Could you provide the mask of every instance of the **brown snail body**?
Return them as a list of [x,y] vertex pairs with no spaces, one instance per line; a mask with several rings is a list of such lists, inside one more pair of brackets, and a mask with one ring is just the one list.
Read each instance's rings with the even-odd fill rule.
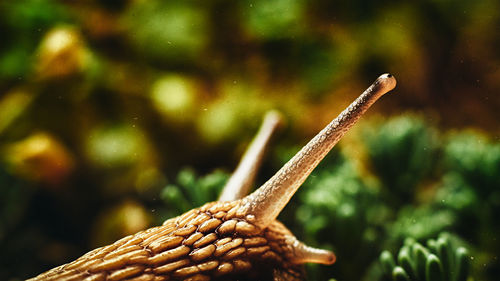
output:
[[383,74],[366,91],[314,138],[265,184],[251,194],[246,196],[271,135],[280,121],[276,114],[268,114],[257,136],[240,163],[237,169],[226,185],[219,201],[208,203],[177,217],[165,221],[163,225],[151,228],[123,238],[112,244],[93,250],[76,260],[48,271],[30,280],[163,280],[241,280],[247,278],[251,280],[304,280],[304,274],[301,265],[308,262],[330,264],[335,262],[335,255],[329,251],[309,247],[300,242],[284,225],[275,219],[280,212],[314,168],[357,120],[378,98],[395,87],[396,81],[390,74]]

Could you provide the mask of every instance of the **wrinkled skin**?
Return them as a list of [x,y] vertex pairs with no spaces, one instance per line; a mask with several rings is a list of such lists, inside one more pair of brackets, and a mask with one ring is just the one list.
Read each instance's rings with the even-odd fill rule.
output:
[[32,280],[208,280],[239,279],[238,275],[254,279],[282,280],[304,279],[301,266],[295,264],[287,257],[293,257],[293,249],[287,246],[287,240],[295,238],[278,220],[265,229],[256,227],[237,211],[240,206],[239,201],[229,202],[213,202],[192,210],[178,217],[167,220],[162,226],[154,227],[122,239],[108,246],[93,250],[75,261],[59,267],[40,275]]

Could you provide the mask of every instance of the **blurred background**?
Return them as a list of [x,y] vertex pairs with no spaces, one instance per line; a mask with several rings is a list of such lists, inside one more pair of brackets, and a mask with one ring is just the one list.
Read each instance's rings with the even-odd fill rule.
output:
[[256,185],[260,185],[382,73],[390,72],[399,80],[396,90],[381,99],[322,163],[279,218],[300,238],[312,245],[336,250],[338,261],[332,266],[309,266],[310,280],[386,280],[377,258],[384,249],[396,255],[399,248],[410,239],[421,243],[447,233],[468,251],[470,279],[493,280],[500,275],[499,261],[500,201],[500,2],[495,0],[356,1],[299,0],[205,1],[115,0],[111,1],[1,0],[0,5],[0,280],[22,280],[77,258],[84,253],[217,198],[218,193],[257,130],[265,112],[277,108],[285,117],[286,125],[272,145]]

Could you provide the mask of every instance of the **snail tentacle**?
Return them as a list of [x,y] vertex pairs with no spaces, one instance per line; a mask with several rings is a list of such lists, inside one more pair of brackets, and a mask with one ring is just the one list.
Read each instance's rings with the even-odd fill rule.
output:
[[335,263],[336,257],[334,253],[328,250],[311,247],[306,245],[302,242],[298,240],[294,237],[291,237],[289,242],[293,249],[292,251],[294,254],[290,257],[290,261],[295,264],[314,263],[329,265]]
[[218,201],[230,201],[242,198],[247,195],[255,179],[258,170],[261,165],[264,155],[272,137],[277,131],[283,122],[282,116],[277,111],[268,111],[265,116],[260,129],[243,156],[236,169],[224,187]]
[[383,74],[351,104],[320,132],[290,160],[270,179],[258,189],[243,199],[243,203],[242,207],[245,213],[253,214],[256,218],[256,226],[264,228],[274,221],[293,195],[309,175],[312,171],[342,137],[356,122],[377,99],[394,88],[396,85],[396,79],[390,74]]

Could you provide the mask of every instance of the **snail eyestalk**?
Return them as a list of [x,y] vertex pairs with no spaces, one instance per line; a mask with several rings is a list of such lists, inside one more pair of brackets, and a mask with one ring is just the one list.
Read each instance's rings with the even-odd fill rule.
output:
[[262,228],[266,227],[275,220],[281,211],[312,171],[342,137],[356,122],[376,100],[396,86],[396,79],[390,74],[383,74],[351,104],[320,132],[290,160],[270,179],[258,189],[243,199],[243,207],[247,214],[253,214],[256,219],[256,225]]
[[265,116],[262,124],[256,136],[253,140],[242,158],[235,171],[225,185],[218,201],[230,201],[242,198],[247,195],[250,188],[253,183],[264,156],[265,151],[268,146],[271,139],[283,122],[281,115],[275,111],[269,111]]
[[308,246],[301,242],[295,239],[295,242],[291,244],[294,250],[295,256],[291,257],[291,261],[296,264],[313,263],[323,264],[328,265],[335,263],[336,257],[334,253],[330,251],[322,249],[315,248]]

